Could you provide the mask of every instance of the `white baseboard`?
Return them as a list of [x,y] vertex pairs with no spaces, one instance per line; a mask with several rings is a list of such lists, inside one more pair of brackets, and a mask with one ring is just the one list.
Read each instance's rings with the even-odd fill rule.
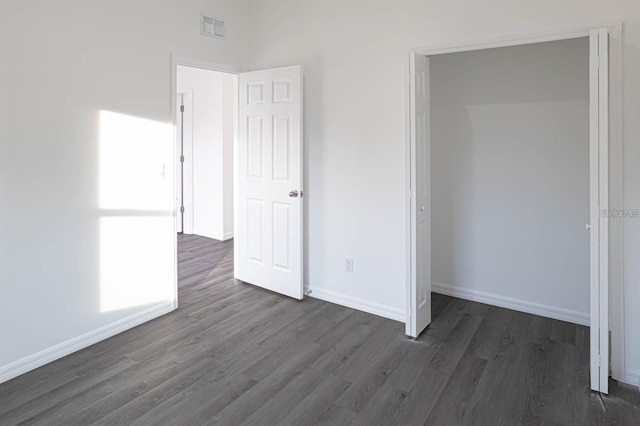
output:
[[640,370],[634,370],[629,369],[625,370],[625,376],[623,380],[622,380],[624,383],[638,387],[640,387]]
[[405,323],[406,319],[404,310],[391,307],[377,303],[330,291],[311,287],[309,296],[322,300],[337,304],[383,317]]
[[71,339],[6,365],[0,367],[0,383],[4,382],[82,349],[146,322],[170,312],[174,310],[174,301],[167,301],[150,308],[117,321],[80,336]]
[[197,232],[192,235],[195,235],[201,236],[203,237],[212,239],[218,241],[225,241],[230,239],[234,237],[234,232],[232,231],[222,234],[223,235],[218,234],[214,235],[210,235],[202,233],[197,233]]
[[478,302],[542,316],[586,326],[590,326],[590,319],[589,314],[557,307],[493,294],[477,290],[453,286],[451,285],[433,282],[432,285],[432,291],[438,293],[467,300]]

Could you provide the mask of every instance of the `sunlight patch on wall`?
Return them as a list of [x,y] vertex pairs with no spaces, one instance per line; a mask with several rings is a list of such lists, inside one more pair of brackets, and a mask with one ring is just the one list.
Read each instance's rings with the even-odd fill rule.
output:
[[172,300],[174,295],[174,264],[171,233],[173,228],[173,217],[102,217],[100,223],[100,312],[107,312],[145,305],[150,305],[164,301]]
[[170,157],[173,133],[171,125],[154,121],[107,111],[100,111],[99,186],[99,206],[103,209],[151,210],[167,209],[171,202],[172,195],[167,189],[167,185],[173,183],[169,178]]
[[175,227],[173,195],[174,182],[172,149],[173,145],[173,127],[167,124],[107,111],[100,111],[99,194],[100,312],[106,312],[151,305],[175,299]]

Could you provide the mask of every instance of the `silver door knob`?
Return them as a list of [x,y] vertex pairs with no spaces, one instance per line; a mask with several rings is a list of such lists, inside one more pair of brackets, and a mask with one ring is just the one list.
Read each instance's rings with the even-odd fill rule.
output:
[[298,191],[296,190],[292,190],[289,192],[289,196],[293,198],[297,198],[298,196]]

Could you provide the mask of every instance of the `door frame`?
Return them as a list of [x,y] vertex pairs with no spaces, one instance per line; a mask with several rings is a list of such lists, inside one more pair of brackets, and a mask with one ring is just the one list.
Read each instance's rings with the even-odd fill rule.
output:
[[[586,27],[570,30],[508,36],[490,39],[458,42],[411,49],[405,65],[405,186],[407,195],[405,200],[406,224],[405,246],[407,255],[406,301],[405,324],[409,335],[412,312],[412,288],[416,288],[413,282],[415,276],[411,271],[415,264],[412,248],[411,205],[411,154],[414,144],[411,135],[411,124],[413,112],[411,108],[411,66],[415,55],[433,56],[435,55],[538,43],[585,37],[589,37],[592,31],[605,28],[609,36],[609,57],[608,80],[609,91],[608,120],[604,120],[599,115],[599,123],[608,124],[608,146],[601,146],[600,164],[601,172],[597,178],[601,188],[600,197],[605,197],[605,203],[600,208],[623,208],[622,199],[622,61],[622,23],[617,23]],[[604,285],[599,291],[590,290],[592,310],[601,308],[608,313],[610,333],[611,374],[614,379],[628,382],[632,380],[625,368],[624,349],[623,234],[623,220],[614,220],[600,228],[600,237],[607,242],[608,250],[599,251],[599,268],[601,272],[601,279]],[[607,393],[607,383],[598,388]],[[590,82],[591,91],[594,83]]]
[[[194,202],[193,158],[190,168],[185,168],[183,162],[182,164],[184,175],[179,178],[182,185],[182,204],[190,214],[183,214],[182,233],[187,234],[192,234],[194,226],[194,212],[193,210]],[[194,148],[193,129],[193,89],[187,88],[182,88],[178,87],[176,91],[176,95],[183,95],[183,103],[189,112],[191,120],[190,121],[191,138],[188,143],[183,145],[189,148],[184,150],[183,153],[189,151],[193,153]],[[178,121],[176,117],[176,150],[178,150],[180,139],[184,135],[179,133],[185,129],[184,120],[180,123],[182,127],[179,129],[177,125]],[[180,176],[178,168],[176,169],[176,177]],[[176,160],[178,164],[179,155],[176,152]],[[177,184],[176,189],[177,193],[179,192]],[[176,98],[176,107],[178,98]],[[185,198],[185,194],[189,195]]]
[[[177,110],[178,106],[177,101],[177,80],[178,66],[184,66],[231,74],[240,74],[240,66],[223,63],[212,62],[190,57],[171,54],[170,91],[170,100],[171,122],[174,134],[172,154],[170,167],[173,167],[173,176],[176,176],[177,171],[176,165],[178,160],[177,156],[179,139],[177,121]],[[174,264],[178,264],[177,231],[177,207],[175,202],[178,193],[177,182],[177,178],[174,177],[172,198],[173,202],[172,214],[174,219],[173,237],[174,257]],[[178,272],[176,267],[174,279],[174,288],[173,309],[178,309]],[[235,168],[235,151],[234,153],[234,170]],[[234,210],[235,208],[235,194],[234,196]],[[234,142],[234,151],[236,144]]]

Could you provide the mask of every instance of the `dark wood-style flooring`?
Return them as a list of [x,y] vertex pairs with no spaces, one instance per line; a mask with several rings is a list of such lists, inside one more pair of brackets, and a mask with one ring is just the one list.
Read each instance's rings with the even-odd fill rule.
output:
[[180,309],[0,385],[0,425],[30,424],[49,425],[192,425],[209,424],[232,425],[425,425],[582,425],[595,424],[640,425],[640,395],[636,389],[611,382],[611,395],[602,397],[589,391],[588,328],[567,323],[443,296],[433,295],[433,323],[417,341],[404,337],[404,324],[311,298],[299,302],[233,280],[232,241],[222,243],[197,236],[179,236]]

